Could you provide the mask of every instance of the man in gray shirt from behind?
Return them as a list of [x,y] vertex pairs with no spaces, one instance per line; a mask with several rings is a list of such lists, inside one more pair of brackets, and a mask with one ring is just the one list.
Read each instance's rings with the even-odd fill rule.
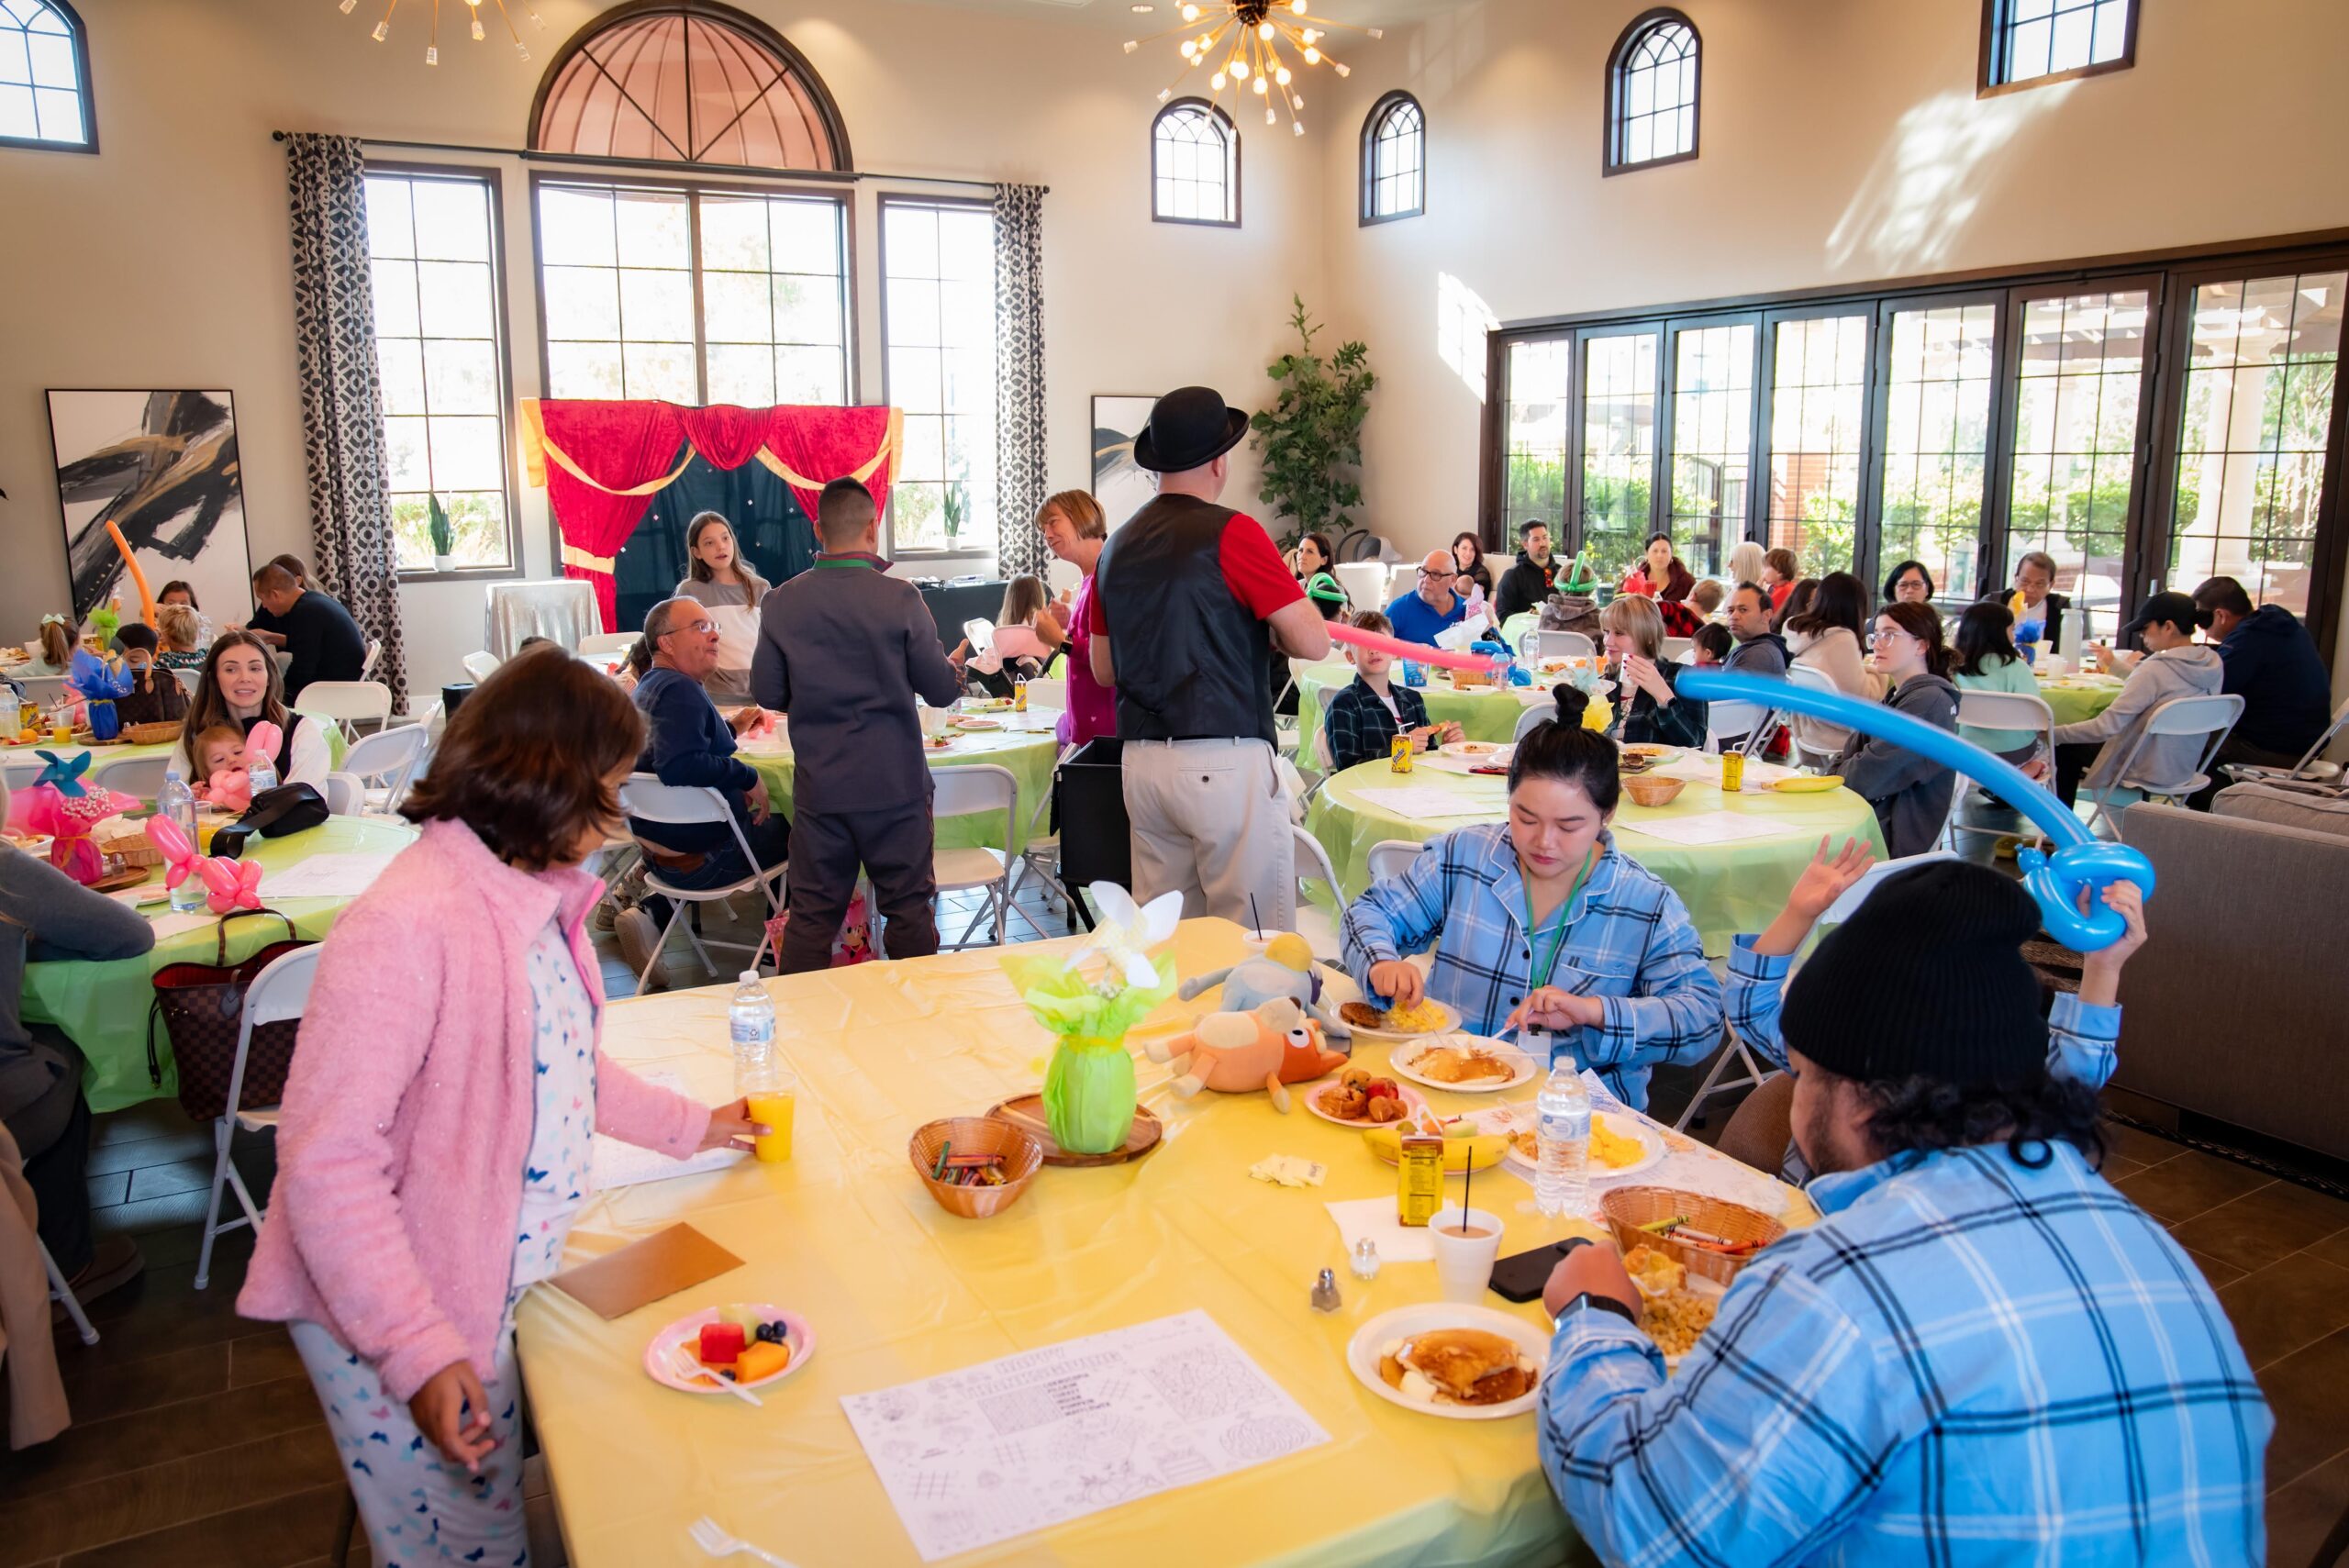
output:
[[934,619],[914,585],[886,574],[887,562],[877,554],[878,516],[872,495],[861,483],[843,477],[825,486],[817,513],[819,552],[812,567],[766,594],[750,680],[756,702],[787,715],[796,771],[788,859],[788,919],[777,970],[785,974],[825,968],[853,893],[860,864],[869,877],[891,959],[936,953],[933,789],[914,697],[943,708],[957,699],[961,684],[941,645]]

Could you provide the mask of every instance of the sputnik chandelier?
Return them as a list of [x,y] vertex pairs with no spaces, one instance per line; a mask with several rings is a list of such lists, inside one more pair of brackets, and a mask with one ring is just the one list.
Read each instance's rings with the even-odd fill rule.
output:
[[1180,6],[1182,25],[1147,39],[1126,41],[1123,51],[1131,55],[1144,43],[1182,32],[1180,51],[1186,62],[1174,83],[1157,95],[1163,105],[1195,70],[1208,68],[1209,103],[1218,105],[1228,85],[1241,104],[1248,92],[1265,100],[1264,123],[1276,126],[1279,117],[1275,96],[1288,106],[1294,134],[1303,136],[1304,95],[1292,88],[1294,73],[1278,47],[1285,38],[1306,67],[1328,61],[1341,78],[1350,75],[1350,67],[1327,55],[1320,45],[1333,26],[1380,39],[1384,30],[1336,23],[1305,14],[1308,0],[1209,0]]
[[[442,0],[429,0],[431,13],[425,62],[429,66],[439,65],[438,30]],[[529,49],[523,44],[504,0],[492,0],[507,29],[519,61],[528,61],[531,58]],[[462,0],[470,18],[470,32],[473,41],[484,41],[487,35],[480,15],[481,0]],[[388,39],[392,18],[400,0],[387,0],[384,14],[371,33],[372,40],[380,44]],[[527,18],[541,30],[546,26],[535,9],[525,6]],[[354,12],[359,0],[340,0],[339,9],[344,16]]]

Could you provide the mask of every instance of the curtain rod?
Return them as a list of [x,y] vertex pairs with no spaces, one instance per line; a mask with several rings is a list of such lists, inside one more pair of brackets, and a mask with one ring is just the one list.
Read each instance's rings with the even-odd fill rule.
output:
[[[518,159],[523,161],[582,167],[646,169],[674,173],[683,171],[754,175],[836,183],[852,183],[864,180],[939,184],[992,189],[996,182],[952,177],[893,174],[870,172],[790,169],[741,165],[705,165],[671,161],[627,159],[606,155],[557,153],[530,150],[415,140],[361,138],[365,146]],[[281,142],[287,139],[289,132],[273,129],[271,139]]]

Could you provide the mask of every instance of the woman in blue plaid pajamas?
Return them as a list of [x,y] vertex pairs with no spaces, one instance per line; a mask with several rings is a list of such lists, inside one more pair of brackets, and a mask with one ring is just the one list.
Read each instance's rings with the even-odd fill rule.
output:
[[[1343,957],[1352,975],[1374,999],[1398,1007],[1429,996],[1460,1012],[1464,1029],[1487,1036],[1520,1025],[1531,1047],[1548,1032],[1551,1049],[1596,1072],[1622,1103],[1644,1109],[1651,1067],[1659,1061],[1694,1065],[1720,1045],[1724,1001],[1685,906],[1669,884],[1615,848],[1608,828],[1620,795],[1615,743],[1582,727],[1585,695],[1563,684],[1557,689],[1558,717],[1519,741],[1509,768],[1508,823],[1464,828],[1432,840],[1403,876],[1375,884],[1348,908],[1342,925]],[[1404,958],[1434,940],[1439,944],[1427,979]]]

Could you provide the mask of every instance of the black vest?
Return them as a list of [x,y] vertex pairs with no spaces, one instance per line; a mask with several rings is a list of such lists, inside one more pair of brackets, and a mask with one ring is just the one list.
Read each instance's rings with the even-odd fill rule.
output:
[[1220,568],[1219,541],[1235,511],[1196,497],[1163,495],[1150,501],[1112,534],[1097,568],[1096,594],[1102,603],[1116,677],[1118,734],[1124,740],[1275,739],[1270,696],[1270,639],[1267,627],[1234,597]]

